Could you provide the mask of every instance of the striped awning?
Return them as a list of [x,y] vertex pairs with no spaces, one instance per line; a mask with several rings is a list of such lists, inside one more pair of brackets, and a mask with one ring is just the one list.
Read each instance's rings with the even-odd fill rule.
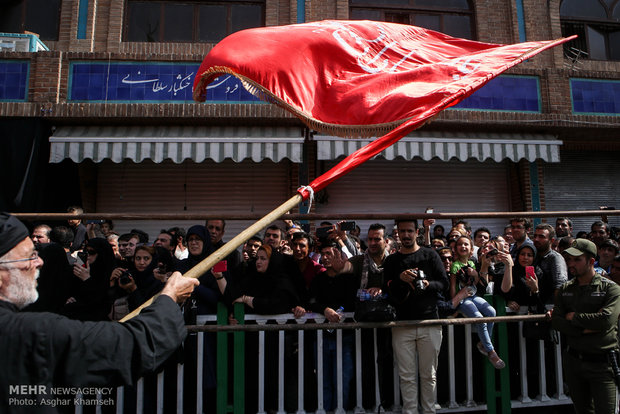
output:
[[248,159],[258,162],[269,159],[277,163],[286,157],[295,163],[302,163],[304,136],[303,129],[299,127],[220,127],[194,126],[61,126],[56,129],[50,139],[51,146],[50,163],[58,163],[65,159],[70,159],[77,163],[90,158],[96,163],[108,158],[117,163],[127,160],[138,162],[149,160],[158,163],[169,159],[179,164],[188,158],[199,163],[209,159],[219,163],[228,158],[238,162]]
[[[456,159],[464,162],[471,158],[480,161],[491,159],[497,162],[507,159],[516,162],[522,159],[532,162],[538,159],[548,162],[560,162],[559,148],[563,143],[551,135],[521,134],[424,132],[413,132],[376,156],[391,160],[399,157],[409,160],[418,157],[426,161],[436,158],[445,161]],[[342,156],[347,156],[371,141],[373,139],[345,139],[331,136],[315,135],[314,139],[317,143],[317,159],[322,160],[335,160]]]

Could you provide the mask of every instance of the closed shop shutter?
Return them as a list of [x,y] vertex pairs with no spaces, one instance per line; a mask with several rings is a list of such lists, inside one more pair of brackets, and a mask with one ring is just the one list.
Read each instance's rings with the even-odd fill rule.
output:
[[[561,150],[561,163],[545,164],[544,171],[545,204],[548,211],[557,211],[568,210],[572,211],[591,210],[598,210],[599,206],[612,206],[620,209],[620,172],[616,166],[618,162],[618,152],[603,152],[589,153]],[[574,234],[581,230],[589,232],[592,223],[601,217],[576,217],[571,219],[573,223],[573,230]],[[609,223],[613,226],[620,226],[620,217],[609,216]],[[555,224],[555,220],[551,218],[550,223]]]
[[[417,159],[406,161],[401,159],[393,160],[376,159],[366,163],[327,187],[328,199],[327,204],[317,204],[317,213],[334,213],[334,219],[338,219],[338,214],[348,212],[375,213],[424,213],[427,207],[433,207],[435,212],[489,212],[509,210],[508,174],[507,162],[450,161],[446,162],[438,160],[425,161]],[[472,231],[481,226],[489,227],[493,234],[503,233],[503,227],[507,223],[507,219],[469,219]],[[359,223],[364,235],[372,221],[363,221]],[[451,223],[448,219],[436,222],[449,230]],[[392,220],[381,220],[386,225],[392,224]]]
[[[274,163],[270,161],[255,163],[249,160],[237,163],[228,160],[218,163],[209,160],[199,164],[188,161],[178,165],[169,160],[158,164],[148,161],[140,163],[126,162],[116,164],[107,160],[99,164],[97,198],[97,210],[101,212],[118,213],[203,213],[208,214],[216,212],[243,213],[266,213],[290,198],[288,162]],[[178,226],[186,229],[193,224],[204,224],[204,222],[137,220],[139,221],[117,221],[115,230],[121,234],[135,227],[146,231],[152,241],[162,228]],[[231,221],[227,223],[224,239],[228,240],[247,227],[253,221]]]

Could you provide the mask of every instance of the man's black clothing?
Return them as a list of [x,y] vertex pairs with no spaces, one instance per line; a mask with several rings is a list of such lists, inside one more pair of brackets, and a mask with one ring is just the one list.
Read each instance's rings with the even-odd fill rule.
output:
[[[50,387],[86,387],[90,386],[113,387],[125,384],[131,384],[143,374],[156,370],[181,344],[187,334],[182,315],[177,304],[169,296],[160,296],[152,305],[142,311],[140,315],[123,324],[114,322],[82,322],[68,319],[57,314],[20,312],[13,304],[0,300],[0,364],[3,372],[0,378],[0,412],[23,413],[56,413],[56,408],[45,406],[9,406],[10,386],[21,385],[44,385],[49,393]],[[53,398],[59,395],[28,395],[29,398]]]
[[[380,403],[385,409],[393,404],[393,370],[394,364],[391,340],[391,328],[377,328],[376,333],[376,365],[379,384]],[[383,262],[388,254],[384,255],[381,265],[376,265],[367,250],[366,253],[348,259],[352,266],[352,272],[355,276],[360,288],[383,288],[384,282]],[[374,369],[375,365],[375,336],[372,330],[362,330],[362,365]],[[363,406],[374,406],[375,402],[374,382],[364,383],[363,394]],[[366,286],[362,281],[365,269],[367,273]]]
[[[420,247],[416,252],[408,254],[397,252],[387,257],[384,262],[384,276],[389,297],[395,305],[397,313],[398,320],[409,320],[438,319],[437,305],[439,294],[445,291],[448,286],[448,278],[440,258],[438,254],[430,248]],[[415,268],[423,270],[429,283],[428,287],[421,292],[412,290],[409,284],[400,280],[400,273],[406,270]]]
[[81,223],[74,228],[71,228],[74,233],[74,238],[70,250],[72,254],[75,250],[80,250],[85,241],[88,240],[88,236],[86,227]]
[[311,300],[310,309],[315,313],[323,314],[327,307],[337,310],[342,306],[345,312],[353,312],[355,309],[355,302],[356,292],[359,287],[359,279],[350,273],[338,274],[334,276],[330,276],[325,272],[320,272],[313,280],[311,286]]
[[561,254],[553,250],[550,250],[543,254],[539,251],[535,261],[535,263],[541,270],[543,275],[542,279],[538,281],[539,285],[539,291],[542,302],[546,304],[552,304],[554,301],[554,292],[562,286],[568,279],[567,268],[566,263]]

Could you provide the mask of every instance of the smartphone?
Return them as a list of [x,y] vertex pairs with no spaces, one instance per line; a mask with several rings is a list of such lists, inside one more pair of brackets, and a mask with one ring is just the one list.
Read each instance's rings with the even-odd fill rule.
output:
[[340,224],[340,229],[344,231],[350,231],[355,230],[356,226],[356,222],[354,221],[345,221]]
[[327,238],[329,234],[329,231],[332,230],[332,227],[320,227],[316,229],[316,234],[317,238],[322,239]]
[[311,228],[310,223],[302,223],[301,226],[302,230],[307,233],[309,234],[311,230]]
[[491,257],[497,255],[498,253],[498,249],[494,248],[488,252],[487,253],[486,257]]
[[434,211],[434,209],[430,207],[429,206],[426,210],[426,213],[429,214],[433,213]]
[[77,253],[77,259],[78,259],[77,263],[83,267],[85,268],[87,267],[86,262],[87,264],[88,254],[85,252],[80,252],[82,251],[78,252]]
[[526,279],[533,279],[535,278],[535,274],[534,267],[532,266],[526,266],[525,269]]
[[227,262],[226,260],[222,260],[214,265],[212,269],[213,272],[221,273],[227,271]]

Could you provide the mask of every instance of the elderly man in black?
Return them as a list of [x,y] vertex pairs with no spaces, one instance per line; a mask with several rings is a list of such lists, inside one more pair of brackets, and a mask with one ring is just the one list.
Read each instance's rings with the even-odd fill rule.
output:
[[[49,313],[20,313],[19,310],[37,299],[36,280],[43,261],[38,255],[24,225],[13,216],[0,212],[0,364],[3,372],[0,378],[0,412],[25,413],[47,413],[56,412],[56,408],[42,404],[44,398],[52,398],[48,394],[52,387],[69,387],[114,386],[133,383],[139,377],[158,368],[181,344],[186,335],[182,314],[177,304],[185,301],[199,281],[182,277],[179,273],[173,274],[163,289],[159,298],[138,316],[123,324],[112,322],[83,322],[70,320],[62,316]],[[25,389],[20,385],[36,385],[36,393],[30,394],[30,388]]]

